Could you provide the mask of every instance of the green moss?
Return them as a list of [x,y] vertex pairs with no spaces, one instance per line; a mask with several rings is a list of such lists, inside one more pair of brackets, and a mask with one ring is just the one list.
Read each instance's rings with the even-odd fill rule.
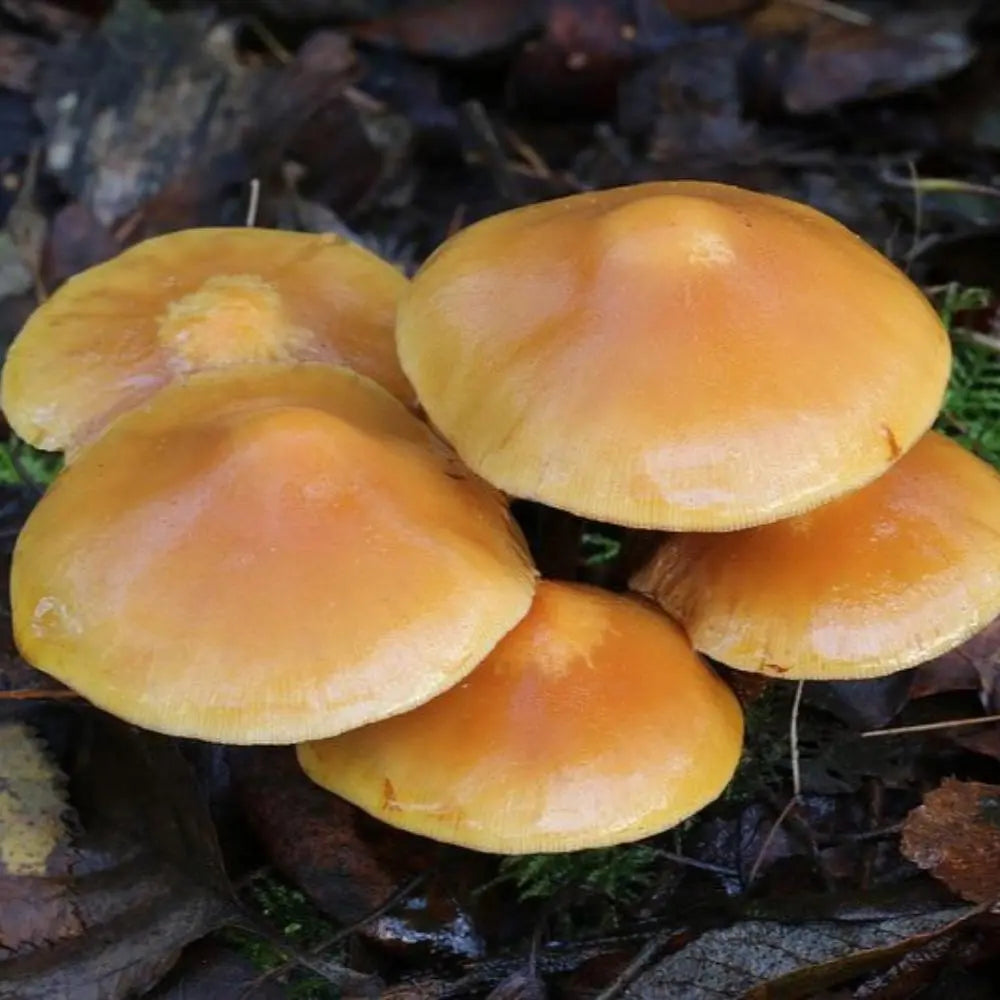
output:
[[15,486],[29,485],[42,490],[50,484],[62,467],[62,455],[36,450],[12,434],[6,444],[0,444],[0,485]]
[[[270,874],[261,874],[252,880],[241,894],[248,907],[288,940],[289,944],[301,952],[309,952],[336,933],[337,927],[322,915],[303,893]],[[287,965],[288,957],[280,948],[244,929],[231,929],[221,933],[221,938],[241,953],[261,972],[268,972]],[[287,995],[293,1000],[335,1000],[340,995],[329,983],[307,971],[295,968],[288,976]],[[322,956],[327,959],[340,960],[339,950]]]
[[1000,468],[1000,348],[1000,337],[994,347],[984,343],[966,325],[969,318],[993,309],[991,292],[985,289],[952,284],[938,292],[938,310],[953,339],[953,368],[941,415],[936,426],[994,465]]
[[514,884],[520,901],[546,899],[569,890],[578,890],[602,896],[612,903],[624,904],[633,901],[647,889],[654,876],[659,852],[641,843],[615,847],[554,854],[542,854],[508,857],[501,862],[499,875],[493,884],[508,882]]

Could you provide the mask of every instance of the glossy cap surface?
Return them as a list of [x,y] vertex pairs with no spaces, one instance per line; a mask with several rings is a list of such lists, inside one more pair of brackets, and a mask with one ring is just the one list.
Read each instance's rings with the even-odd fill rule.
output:
[[651,596],[684,626],[697,648],[730,667],[795,679],[846,679],[886,675],[939,655],[981,629],[1000,612],[1000,476],[991,467],[944,436],[931,431],[880,479],[855,493],[810,512],[775,524],[719,535],[680,534],[667,538],[648,566],[632,580],[633,588]]
[[447,447],[395,399],[370,381],[340,367],[305,364],[284,368],[245,368],[194,375],[115,421],[56,481],[31,515],[15,548],[11,586],[15,640],[27,660],[69,685],[99,706],[136,724],[162,732],[234,743],[290,743],[332,734],[413,707],[463,678],[528,610],[536,580],[523,541],[498,493],[465,470]]
[[942,401],[950,364],[950,343],[935,312],[917,287],[885,258],[831,218],[793,202],[715,183],[659,182],[574,196],[518,209],[481,221],[446,241],[419,271],[400,306],[397,339],[402,364],[430,418],[474,470],[508,493],[613,523],[678,530],[725,530],[771,521],[815,506],[877,477],[930,426]]
[[196,371],[242,364],[317,361],[345,365],[373,379],[406,403],[413,403],[413,393],[399,367],[393,337],[396,304],[408,281],[389,264],[368,251],[339,237],[249,228],[185,230],[148,240],[70,279],[32,315],[11,346],[2,376],[2,407],[13,429],[33,446],[51,450],[70,450],[94,436],[116,415],[136,405],[170,380]]
[[337,737],[299,746],[299,760],[310,778],[389,824],[442,841],[486,851],[510,853],[571,850],[631,841],[673,826],[713,800],[730,780],[742,750],[742,714],[734,695],[696,655],[680,628],[643,602],[584,586],[542,581],[529,614],[463,682],[414,711]]

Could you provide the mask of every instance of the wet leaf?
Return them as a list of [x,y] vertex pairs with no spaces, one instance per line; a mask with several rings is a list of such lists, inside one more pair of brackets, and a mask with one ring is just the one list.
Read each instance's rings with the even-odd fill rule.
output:
[[882,727],[888,724],[908,703],[913,682],[913,671],[901,671],[884,677],[854,681],[810,682],[806,684],[804,696],[808,702],[829,712],[850,727],[860,730]]
[[719,1000],[720,996],[749,1000],[792,1000],[815,996],[818,992],[849,981],[866,972],[887,965],[904,954],[950,931],[974,911],[943,909],[931,913],[857,921],[810,921],[797,924],[752,920],[719,930],[709,931],[641,976],[624,995],[635,1000]]
[[213,942],[198,942],[185,950],[180,960],[160,984],[146,996],[148,1000],[237,1000],[248,993],[248,1000],[286,1000],[290,995],[285,989],[270,980],[256,986],[261,973],[246,957],[234,950]]
[[1000,898],[1000,786],[948,779],[937,789],[927,794],[922,805],[909,814],[904,826],[901,845],[904,855],[942,881],[957,895],[974,902],[989,902]]
[[546,7],[544,0],[463,0],[462,3],[438,2],[403,10],[394,16],[352,27],[351,34],[359,41],[405,51],[413,55],[459,60],[470,59],[507,48],[526,35],[540,28]]
[[96,31],[57,46],[45,67],[37,107],[47,131],[46,151],[47,167],[70,193],[88,207],[103,225],[113,225],[165,188],[170,181],[221,156],[238,150],[267,79],[267,73],[238,63],[231,29],[213,24],[211,13],[187,11],[164,15],[139,0],[118,4]]
[[37,40],[10,33],[0,32],[0,87],[32,94],[35,85],[40,61],[45,47]]
[[15,729],[21,752],[0,754],[6,778],[4,843],[18,846],[5,849],[4,939],[9,951],[0,965],[0,998],[17,1000],[116,1000],[148,988],[171,966],[182,947],[234,917],[236,909],[220,859],[211,822],[175,741],[141,732],[90,712],[78,714],[52,709],[44,717],[39,731],[64,744],[63,764],[69,779],[71,815],[61,794],[64,786],[52,751]]
[[977,634],[955,649],[918,667],[915,672],[914,698],[958,690],[979,690],[984,707],[990,712],[1000,712],[1000,617]]
[[833,16],[810,4],[775,0],[751,20],[751,31],[768,39],[761,63],[771,65],[780,74],[777,83],[785,110],[795,114],[811,114],[832,109],[843,103],[901,93],[953,74],[970,63],[976,51],[965,29],[974,9],[971,4],[926,9],[892,9],[859,3],[845,6],[857,16]]
[[662,163],[690,162],[692,158],[722,157],[751,149],[756,135],[756,126],[744,118],[742,88],[740,78],[740,60],[747,41],[741,31],[727,28],[687,32],[676,37],[663,53],[623,84],[619,98],[619,120],[625,133],[647,138],[650,159]]
[[83,203],[73,202],[60,209],[53,218],[41,260],[42,284],[50,293],[68,278],[90,267],[109,259],[122,250],[121,244]]

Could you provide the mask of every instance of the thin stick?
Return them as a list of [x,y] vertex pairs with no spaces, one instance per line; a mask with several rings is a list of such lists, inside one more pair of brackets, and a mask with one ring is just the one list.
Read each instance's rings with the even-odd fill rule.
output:
[[790,748],[793,790],[793,798],[797,800],[801,795],[801,774],[799,748],[798,721],[805,682],[800,680],[797,685],[792,708],[789,731],[790,735]]
[[77,699],[81,697],[75,691],[58,689],[25,689],[0,692],[0,700],[36,700]]
[[[411,879],[391,895],[379,906],[357,921],[340,929],[306,951],[306,957],[312,960],[319,958],[322,953],[374,920],[383,915],[409,896],[427,877],[427,873],[421,873]],[[293,955],[290,960],[263,973],[247,985],[240,999],[245,1000],[271,980],[287,974],[298,965],[304,964],[299,955]]]
[[800,680],[797,685],[792,707],[789,728],[789,733],[793,794],[780,813],[766,836],[748,875],[748,885],[752,884],[758,874],[764,858],[775,836],[793,809],[801,801],[801,774],[798,731],[798,722],[805,681]]
[[667,860],[680,865],[730,877],[736,877],[739,873],[735,869],[696,860],[676,853],[665,851],[658,851],[659,854]]
[[747,878],[747,886],[751,885],[757,876],[767,851],[778,831],[792,810],[798,804],[798,800],[794,795],[789,800],[778,816],[765,838]]
[[832,0],[792,0],[796,5],[810,10],[853,25],[865,27],[873,24],[873,18],[867,14]]
[[1000,714],[986,716],[893,728],[870,730],[860,734],[863,738],[900,735],[984,724],[1000,721]]
[[260,194],[260,182],[259,178],[255,177],[250,180],[250,188],[248,205],[245,222],[245,227],[254,227],[256,224],[259,206]]
[[639,976],[658,953],[669,944],[670,939],[677,933],[673,930],[664,930],[656,934],[645,944],[611,984],[596,996],[594,1000],[613,1000],[617,997]]

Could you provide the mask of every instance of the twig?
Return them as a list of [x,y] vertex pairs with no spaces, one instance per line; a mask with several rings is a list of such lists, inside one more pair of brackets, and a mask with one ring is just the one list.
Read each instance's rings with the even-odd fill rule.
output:
[[767,834],[748,875],[747,884],[752,884],[760,870],[767,852],[778,831],[794,808],[801,800],[801,774],[798,729],[798,721],[805,681],[800,680],[797,684],[791,712],[789,727],[790,750],[793,794],[779,814]]
[[621,994],[644,970],[657,954],[665,948],[676,932],[671,930],[662,930],[651,938],[613,981],[601,992],[593,1000],[613,1000]]
[[1000,721],[1000,714],[992,715],[908,726],[893,728],[870,730],[860,734],[862,738],[901,735],[991,723]]
[[516,204],[524,203],[523,191],[515,176],[514,165],[507,159],[500,141],[483,105],[478,100],[468,100],[461,105],[461,110],[466,121],[472,130],[481,154],[499,192],[506,201]]
[[[266,941],[283,954],[290,957],[289,968],[298,965],[309,970],[338,990],[354,990],[366,995],[377,996],[372,991],[378,981],[376,976],[360,973],[345,966],[300,950],[282,934],[272,928],[262,919],[247,911],[237,925]],[[264,977],[260,978],[247,986],[241,997],[249,997]]]
[[747,886],[751,885],[756,878],[763,863],[765,855],[778,831],[792,810],[798,804],[798,800],[794,795],[787,802],[768,832],[747,877]]
[[[382,904],[357,921],[342,928],[318,942],[305,953],[305,957],[312,961],[318,958],[322,953],[389,911],[414,892],[427,877],[427,873],[421,873],[411,879],[387,898]],[[301,956],[286,950],[291,956],[290,960],[263,973],[250,983],[241,995],[240,1000],[245,1000],[269,981],[287,974],[297,965],[304,964],[301,960]],[[313,968],[307,964],[306,968]]]
[[917,188],[923,192],[943,192],[967,194],[976,194],[1000,199],[1000,188],[988,185],[942,177],[904,177],[885,167],[879,173],[879,179],[890,186],[909,188]]
[[659,855],[672,862],[681,865],[729,877],[736,877],[740,874],[737,870],[723,866],[697,860],[670,851],[658,851]]
[[872,16],[833,0],[792,0],[796,5],[847,23],[863,27],[870,26],[873,22]]
[[249,183],[250,187],[247,211],[245,221],[245,227],[255,227],[258,214],[261,184],[259,178],[255,177],[250,179]]
[[801,774],[798,729],[798,722],[805,681],[800,680],[797,685],[792,707],[789,730],[790,736],[790,749],[793,791],[793,798],[797,799],[801,798]]
[[18,690],[0,692],[0,700],[45,700],[68,699],[80,699],[80,695],[73,691],[60,689],[22,689]]

